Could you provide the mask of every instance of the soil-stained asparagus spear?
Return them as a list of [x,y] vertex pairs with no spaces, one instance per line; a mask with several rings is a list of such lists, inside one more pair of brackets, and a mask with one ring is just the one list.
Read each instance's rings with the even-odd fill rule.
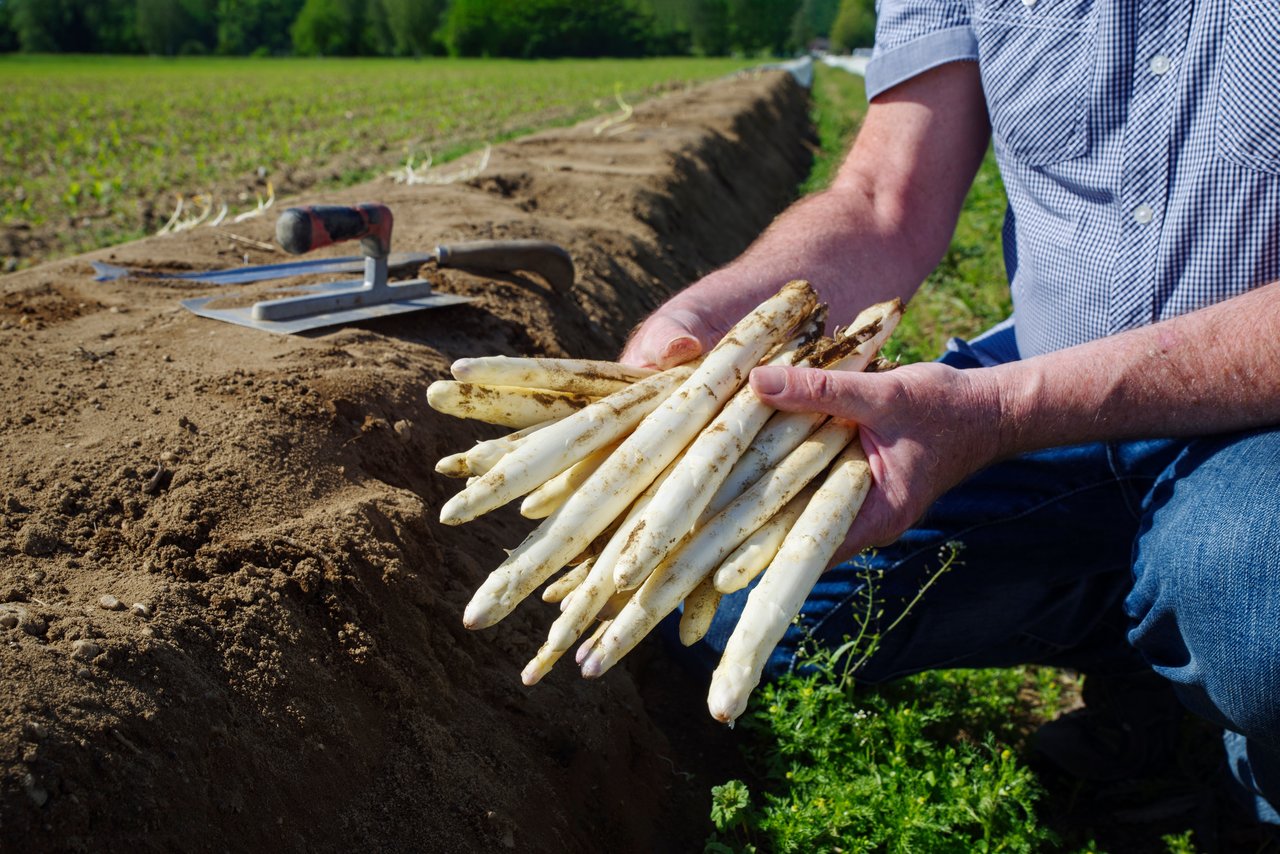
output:
[[686,597],[678,628],[678,633],[681,643],[686,646],[690,646],[705,636],[710,627],[722,595],[713,585],[711,576],[708,576]]
[[844,539],[870,487],[872,476],[859,442],[855,439],[843,452],[788,535],[781,549],[750,596],[714,673],[708,697],[709,710],[716,719],[730,723],[743,713],[752,690],[758,683],[769,656],[803,606],[806,597]]
[[[613,571],[615,584],[619,590],[635,588],[689,531],[735,463],[774,410],[760,400],[749,386],[744,386],[734,395],[706,429],[701,432],[686,451],[636,525],[636,530]],[[807,346],[813,344],[823,332],[826,312],[820,309],[806,324],[800,336],[793,340],[768,362],[772,365],[807,364]]]
[[514,428],[528,427],[551,418],[563,418],[592,402],[593,398],[585,395],[509,386],[489,386],[445,380],[438,380],[427,388],[427,401],[434,410],[459,417],[473,419]]
[[517,386],[577,393],[597,397],[606,396],[654,373],[651,369],[637,368],[614,362],[578,359],[534,358],[492,356],[459,359],[450,367],[455,380],[488,385]]
[[[771,417],[739,459],[707,507],[704,517],[717,513],[787,455],[827,419],[822,413],[778,412]],[[814,365],[827,370],[863,371],[873,362],[879,350],[893,333],[902,315],[902,305],[895,299],[867,307],[838,337],[835,345],[813,359]]]
[[696,370],[691,366],[679,366],[637,382],[527,437],[495,463],[478,481],[452,497],[441,510],[441,522],[456,525],[471,520],[535,489],[599,448],[613,443],[631,431]]
[[616,592],[611,568],[616,562],[617,556],[631,536],[635,525],[647,505],[678,462],[673,462],[635,501],[620,524],[595,560],[588,575],[561,604],[561,614],[550,628],[547,639],[521,673],[525,685],[533,685],[542,678],[559,659],[584,633]]
[[560,420],[553,418],[491,440],[480,441],[466,452],[466,466],[471,476],[479,476],[489,471],[496,462],[512,450],[528,436]]
[[745,539],[774,515],[825,469],[856,434],[857,426],[834,419],[829,421],[742,495],[706,524],[698,529],[650,575],[616,619],[582,666],[582,674],[589,679],[601,675],[629,651],[668,614]]
[[711,576],[714,588],[723,594],[730,594],[744,588],[762,572],[766,569],[779,550],[787,534],[811,498],[815,488],[811,485],[788,503],[783,509],[740,544]]
[[532,519],[541,519],[548,516],[568,499],[571,494],[579,488],[616,448],[618,443],[613,443],[590,453],[581,460],[535,489],[527,495],[521,505],[520,511],[522,516]]
[[542,596],[543,601],[550,603],[561,603],[574,590],[578,587],[587,576],[596,558],[589,557],[572,567],[544,589]]
[[589,638],[581,644],[579,649],[575,655],[576,663],[580,664],[588,655],[598,641],[607,630],[612,621],[606,620],[600,622]]
[[436,472],[445,476],[455,478],[468,478],[476,474],[467,465],[466,452],[460,452],[440,458],[435,467]]
[[471,628],[483,628],[503,618],[540,583],[617,518],[643,489],[675,458],[745,380],[748,372],[765,354],[783,342],[817,305],[816,295],[806,282],[792,282],[736,324],[705,358],[685,383],[638,427],[578,491],[523,542],[483,584],[466,608],[463,623]]

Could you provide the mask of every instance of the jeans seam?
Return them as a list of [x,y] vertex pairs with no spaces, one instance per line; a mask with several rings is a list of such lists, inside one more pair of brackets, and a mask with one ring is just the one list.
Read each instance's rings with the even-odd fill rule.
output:
[[[1120,488],[1121,495],[1134,520],[1141,520],[1144,514],[1143,507],[1151,486],[1158,477],[1134,475],[1136,474],[1125,475],[1120,473],[1116,455],[1117,447],[1116,443],[1105,443],[1108,466]],[[1148,486],[1141,495],[1131,488],[1130,484],[1138,480],[1148,481]]]
[[[962,540],[963,535],[994,524],[1001,524],[1025,517],[1055,502],[1110,483],[1129,481],[1139,479],[1132,475],[1105,480],[1101,480],[1064,492],[1017,513],[992,521],[972,525],[950,536],[948,540]],[[833,607],[817,622],[811,627],[810,632],[816,634],[833,614],[850,603],[857,592],[850,592]],[[924,553],[928,547],[923,546],[904,556],[885,569],[886,572]],[[797,659],[796,653],[792,653],[788,670],[794,670]]]

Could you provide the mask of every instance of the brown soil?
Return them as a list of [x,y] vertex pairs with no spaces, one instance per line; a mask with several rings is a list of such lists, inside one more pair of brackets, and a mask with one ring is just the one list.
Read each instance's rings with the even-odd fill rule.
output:
[[[425,270],[441,291],[475,295],[476,303],[398,316],[307,336],[278,336],[192,316],[178,301],[213,289],[134,279],[95,284],[88,258],[168,270],[280,261],[206,228],[53,263],[0,279],[0,438],[0,847],[27,850],[190,850],[639,851],[700,850],[709,794],[734,758],[734,734],[713,726],[702,702],[706,684],[685,674],[650,641],[636,664],[589,684],[563,663],[542,685],[526,690],[517,676],[555,612],[530,602],[495,629],[469,634],[460,624],[463,606],[484,576],[531,526],[509,509],[456,529],[437,524],[438,507],[459,485],[433,473],[434,460],[500,430],[437,415],[426,406],[425,390],[458,357],[497,354],[610,357],[639,318],[677,288],[735,255],[790,198],[810,159],[805,96],[786,76],[774,73],[725,81],[643,105],[623,130],[595,135],[590,124],[536,135],[496,149],[482,177],[443,187],[406,187],[383,181],[326,196],[325,203],[383,200],[396,212],[394,250],[409,251],[465,239],[535,236],[564,244],[578,263],[578,285],[566,296],[534,277]],[[262,218],[236,228],[244,237],[270,241],[274,222]]]

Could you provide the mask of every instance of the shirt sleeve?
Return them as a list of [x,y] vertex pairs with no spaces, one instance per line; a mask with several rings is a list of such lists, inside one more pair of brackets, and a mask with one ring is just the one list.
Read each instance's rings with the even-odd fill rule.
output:
[[945,63],[957,61],[978,61],[978,45],[971,24],[969,5],[965,0],[878,0],[875,47],[866,71],[866,90],[869,99],[919,74]]

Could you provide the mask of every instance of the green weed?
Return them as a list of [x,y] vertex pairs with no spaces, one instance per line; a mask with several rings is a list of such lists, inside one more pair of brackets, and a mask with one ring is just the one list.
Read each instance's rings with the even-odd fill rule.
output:
[[[1057,841],[1037,820],[1034,807],[1041,789],[1009,745],[1018,735],[1017,697],[1024,681],[1016,671],[957,671],[920,674],[880,691],[857,688],[854,676],[900,619],[879,630],[881,611],[872,577],[855,609],[861,631],[833,650],[811,644],[804,669],[763,687],[743,722],[755,745],[752,758],[761,775],[760,793],[754,800],[745,783],[735,780],[713,790],[712,818],[716,828],[706,851],[836,852],[840,851],[1031,852]],[[957,549],[944,550],[939,568],[901,613],[906,614],[955,561]]]
[[1165,844],[1169,854],[1196,854],[1197,849],[1192,839],[1193,835],[1193,831],[1189,830],[1179,834],[1168,834],[1162,837],[1162,840]]

